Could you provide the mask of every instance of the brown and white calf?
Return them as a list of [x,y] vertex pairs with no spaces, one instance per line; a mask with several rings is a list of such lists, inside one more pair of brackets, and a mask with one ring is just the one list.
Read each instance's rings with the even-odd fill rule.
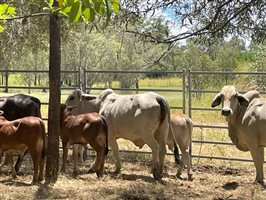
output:
[[[81,114],[76,116],[71,114],[71,110],[75,107],[71,106],[66,106],[65,104],[61,104],[60,119],[60,136],[62,141],[63,151],[63,162],[61,171],[65,173],[65,168],[69,146],[75,144],[79,144],[84,145],[89,144],[96,152],[96,159],[93,165],[89,171],[92,172],[96,172],[97,176],[100,177],[103,175],[103,170],[104,166],[105,158],[108,152],[108,128],[106,123],[104,117],[96,113],[87,113]],[[74,162],[73,174],[77,174],[77,155],[73,154]]]
[[[0,116],[0,147],[1,151],[4,151],[12,149],[26,149],[25,146],[27,146],[33,162],[34,172],[32,184],[33,183],[39,182],[43,180],[43,174],[45,158],[45,143],[46,145],[45,127],[44,122],[38,117],[31,116],[11,121],[6,120],[3,116]],[[15,176],[15,170],[13,167],[13,161],[11,167],[12,175]],[[4,113],[0,112],[0,115]],[[13,160],[13,155],[11,159]]]
[[189,150],[191,142],[191,138],[192,134],[193,126],[192,120],[187,116],[183,114],[173,113],[175,114],[171,114],[170,118],[173,130],[173,134],[169,132],[166,144],[167,144],[169,149],[174,152],[174,140],[177,143],[181,151],[181,161],[180,166],[177,172],[176,176],[179,177],[181,176],[184,166],[187,166],[187,172],[188,180],[192,180],[191,157],[190,159],[190,157]]

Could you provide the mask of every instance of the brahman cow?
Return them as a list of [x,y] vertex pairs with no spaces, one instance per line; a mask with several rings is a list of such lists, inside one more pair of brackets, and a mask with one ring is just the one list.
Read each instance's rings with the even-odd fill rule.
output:
[[[6,150],[23,148],[23,145],[26,145],[32,158],[34,170],[33,180],[32,183],[35,183],[43,180],[43,174],[44,166],[46,137],[45,134],[45,125],[43,121],[38,117],[32,116],[19,119],[11,121],[6,120],[3,116],[0,116],[0,147],[1,151],[6,151]],[[12,165],[12,175],[15,176],[14,174],[15,170],[13,168],[13,162]],[[0,114],[4,113],[1,110]]]
[[[175,113],[170,115],[173,130],[173,134],[169,132],[166,144],[167,144],[169,149],[174,152],[175,145],[174,141],[177,143],[181,151],[182,156],[181,159],[180,165],[177,173],[176,176],[180,178],[183,170],[184,166],[187,166],[187,172],[188,180],[192,180],[191,157],[190,159],[189,149],[190,147],[192,134],[193,126],[192,120],[187,116],[183,114],[181,114]],[[176,160],[177,164],[180,160]],[[174,135],[174,140],[173,138]]]
[[230,86],[224,86],[221,92],[217,94],[212,103],[212,108],[222,103],[222,108],[221,113],[226,119],[228,126],[229,135],[233,142],[239,150],[244,151],[250,151],[252,157],[256,168],[256,182],[263,184],[264,175],[263,174],[264,152],[264,148],[266,145],[266,102],[260,95],[258,91],[250,91],[242,95],[238,92],[236,90],[234,86],[228,85]]
[[[18,119],[23,117],[30,116],[34,116],[42,118],[41,117],[41,113],[40,109],[41,107],[41,103],[39,99],[35,97],[29,95],[21,94],[17,94],[12,96],[6,97],[1,97],[0,102],[0,110],[4,111],[3,115],[6,119],[10,121]],[[26,148],[21,147],[17,149],[19,156],[17,161],[15,165],[15,171],[18,172],[23,159],[24,154],[26,154],[27,150],[27,146],[23,146]],[[9,159],[10,162],[13,157],[12,153],[13,154],[12,150],[10,150],[6,152],[6,158],[3,164],[7,164]]]
[[166,141],[170,125],[170,108],[165,98],[153,92],[149,92],[141,94],[131,95],[121,95],[114,93],[112,89],[106,89],[96,96],[82,93],[82,91],[78,90],[73,91],[68,97],[66,101],[66,105],[75,105],[78,107],[73,110],[79,112],[97,112],[104,116],[105,116],[108,126],[109,134],[109,144],[116,160],[116,173],[120,172],[121,168],[121,161],[120,161],[118,145],[116,140],[119,138],[123,138],[131,141],[141,149],[145,143],[152,149],[152,172],[155,179],[161,179],[163,170],[163,165],[166,152]]
[[[61,171],[65,173],[65,168],[69,146],[75,144],[80,144],[85,145],[89,143],[92,148],[96,151],[96,159],[94,163],[89,172],[96,172],[97,176],[100,177],[103,175],[104,164],[105,158],[108,152],[108,128],[106,123],[104,117],[96,113],[88,113],[82,114],[75,116],[70,113],[74,106],[66,106],[65,104],[61,104],[60,117],[60,136],[62,141],[63,151],[63,162]],[[76,175],[77,173],[77,154],[73,154],[74,162],[73,174]]]

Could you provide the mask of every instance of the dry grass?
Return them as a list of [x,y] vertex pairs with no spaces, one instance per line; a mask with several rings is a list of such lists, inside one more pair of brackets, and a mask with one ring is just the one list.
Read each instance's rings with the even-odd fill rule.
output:
[[12,179],[8,176],[6,167],[1,169],[0,184],[0,199],[77,199],[106,200],[117,199],[143,200],[194,199],[264,199],[266,194],[266,190],[259,185],[253,183],[255,170],[252,164],[245,163],[234,167],[230,167],[227,162],[219,166],[218,162],[213,162],[209,160],[202,160],[204,163],[197,164],[194,158],[193,172],[194,170],[194,181],[189,181],[185,179],[186,173],[183,174],[184,180],[177,179],[175,175],[177,167],[173,162],[173,158],[169,156],[166,157],[163,182],[154,181],[150,172],[150,163],[151,155],[139,155],[135,154],[131,155],[122,152],[123,168],[122,174],[117,175],[113,175],[114,165],[109,155],[105,167],[106,173],[103,178],[98,179],[95,174],[87,174],[87,170],[92,162],[92,158],[80,166],[80,173],[77,178],[73,178],[71,172],[73,166],[68,166],[66,174],[59,174],[58,181],[52,186],[45,186],[44,184],[36,185],[30,185],[32,177],[32,166],[29,157],[24,162],[20,173],[17,179]]

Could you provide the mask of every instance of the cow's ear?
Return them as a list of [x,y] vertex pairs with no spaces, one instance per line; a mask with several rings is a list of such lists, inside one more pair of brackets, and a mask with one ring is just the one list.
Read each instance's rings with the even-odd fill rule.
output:
[[222,100],[222,94],[220,93],[218,93],[215,97],[211,105],[213,107],[215,107],[221,104]]
[[83,93],[82,98],[82,100],[84,100],[88,101],[93,100],[97,98],[97,96],[91,95],[84,95]]
[[240,93],[236,92],[236,95],[235,95],[240,105],[244,106],[248,106],[249,104],[249,100],[242,95]]

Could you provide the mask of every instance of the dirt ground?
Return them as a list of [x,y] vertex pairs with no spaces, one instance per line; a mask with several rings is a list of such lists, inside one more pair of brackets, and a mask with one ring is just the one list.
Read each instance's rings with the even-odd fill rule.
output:
[[183,180],[177,179],[175,175],[177,167],[171,158],[166,159],[164,173],[163,181],[159,182],[155,181],[150,173],[150,156],[144,159],[129,158],[123,159],[123,169],[121,174],[115,175],[111,172],[115,169],[112,159],[108,158],[105,167],[106,173],[103,178],[98,179],[95,174],[87,174],[87,171],[92,161],[91,159],[80,165],[80,173],[77,178],[73,178],[72,173],[72,166],[68,166],[66,174],[59,173],[58,181],[52,186],[47,186],[44,184],[34,185],[30,185],[32,178],[33,170],[29,159],[25,161],[17,178],[13,180],[7,173],[7,167],[2,167],[0,174],[0,199],[77,199],[100,200],[114,200],[118,199],[133,200],[155,200],[188,199],[214,199],[218,200],[227,199],[266,199],[266,191],[262,186],[253,183],[255,176],[255,169],[252,163],[245,163],[243,169],[214,164],[193,164],[193,181],[186,180],[186,172],[183,173]]

